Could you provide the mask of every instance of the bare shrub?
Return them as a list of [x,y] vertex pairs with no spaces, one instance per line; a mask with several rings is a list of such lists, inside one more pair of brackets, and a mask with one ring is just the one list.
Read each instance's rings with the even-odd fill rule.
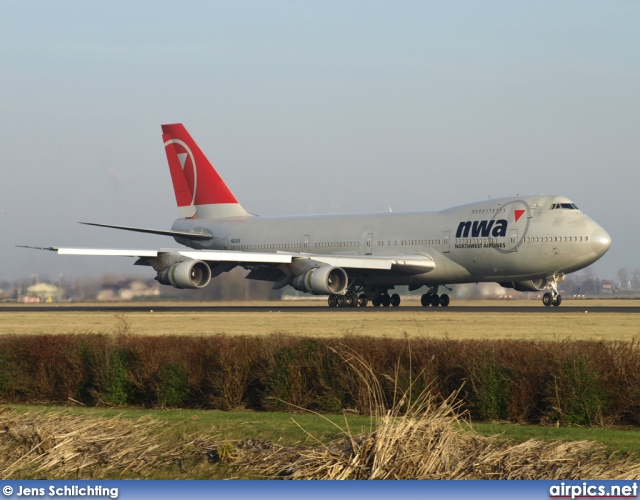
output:
[[400,339],[349,336],[339,339],[306,337],[280,334],[262,337],[240,336],[139,336],[129,332],[131,328],[125,316],[112,334],[0,336],[0,402],[63,402],[73,399],[88,405],[212,408],[228,410],[241,407],[259,410],[294,409],[339,413],[342,409],[370,415],[372,403],[369,388],[335,353],[342,346],[360,355],[380,381],[380,402],[391,409],[399,393],[407,393],[406,405],[425,389],[439,401],[463,387],[456,398],[474,420],[503,420],[574,425],[640,425],[640,343],[632,342],[563,341],[559,342],[490,340]]

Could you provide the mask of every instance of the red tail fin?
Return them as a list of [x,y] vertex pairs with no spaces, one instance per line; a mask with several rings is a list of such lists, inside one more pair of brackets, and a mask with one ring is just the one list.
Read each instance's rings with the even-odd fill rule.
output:
[[168,161],[179,211],[182,217],[217,218],[244,216],[251,215],[245,211],[182,124],[162,125],[164,147]]

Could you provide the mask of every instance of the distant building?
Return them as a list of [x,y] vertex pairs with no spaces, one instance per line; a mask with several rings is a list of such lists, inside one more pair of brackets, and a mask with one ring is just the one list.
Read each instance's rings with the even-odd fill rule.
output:
[[97,301],[125,301],[140,297],[154,297],[160,295],[159,284],[155,282],[132,280],[126,280],[104,286],[97,296]]
[[55,300],[59,300],[61,297],[61,290],[54,285],[46,283],[39,283],[28,287],[26,296],[23,299],[24,302],[51,302]]

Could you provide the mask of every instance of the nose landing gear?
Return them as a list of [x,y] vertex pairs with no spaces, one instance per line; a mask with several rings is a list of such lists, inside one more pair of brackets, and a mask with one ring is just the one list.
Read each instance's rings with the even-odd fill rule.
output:
[[559,307],[562,301],[562,297],[558,290],[558,283],[564,280],[564,274],[555,275],[547,280],[548,282],[547,286],[551,291],[543,294],[542,300],[544,307],[549,307],[552,305],[555,307]]

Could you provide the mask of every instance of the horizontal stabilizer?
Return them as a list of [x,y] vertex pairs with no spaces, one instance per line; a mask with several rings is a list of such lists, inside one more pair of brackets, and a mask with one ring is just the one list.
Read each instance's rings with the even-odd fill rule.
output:
[[111,225],[87,222],[80,222],[81,224],[94,226],[111,228],[130,231],[176,237],[193,240],[208,240],[213,238],[213,234],[187,232],[166,230],[158,230],[125,226]]

